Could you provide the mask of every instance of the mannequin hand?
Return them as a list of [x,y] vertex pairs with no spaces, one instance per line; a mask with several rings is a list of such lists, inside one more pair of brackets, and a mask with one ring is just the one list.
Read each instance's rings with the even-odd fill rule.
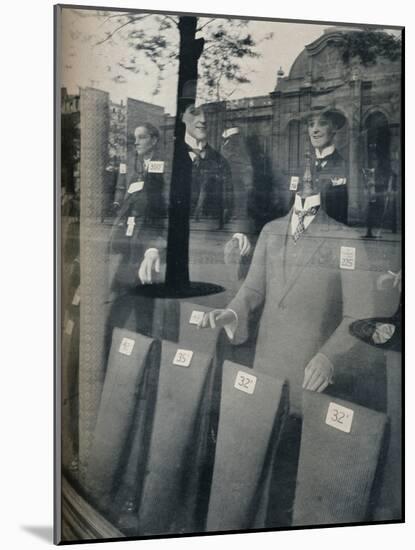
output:
[[141,264],[138,272],[138,276],[142,284],[151,284],[153,281],[153,272],[160,273],[160,256],[158,250],[154,249],[150,249],[145,252],[144,258]]
[[308,364],[305,369],[305,372],[303,384],[303,389],[314,391],[321,392],[331,383],[333,372],[333,366],[330,360],[326,356],[321,353],[317,353]]
[[230,310],[226,309],[216,309],[204,314],[204,316],[200,323],[199,322],[198,328],[210,328],[223,327],[235,321],[236,319],[234,312]]
[[389,287],[398,288],[399,291],[401,291],[401,287],[402,271],[395,273],[391,271],[387,271],[389,272],[383,274],[379,276],[376,282],[376,286],[378,290],[385,290]]
[[232,238],[225,246],[225,249],[234,240],[238,241],[238,246],[241,257],[246,255],[250,252],[251,248],[251,246],[250,242],[248,238],[245,234],[241,233],[235,233]]

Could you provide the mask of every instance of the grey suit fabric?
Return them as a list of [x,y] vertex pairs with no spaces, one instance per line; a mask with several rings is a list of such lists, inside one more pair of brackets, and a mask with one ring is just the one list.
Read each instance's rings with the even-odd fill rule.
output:
[[[199,446],[207,441],[200,427],[209,425],[203,421],[203,401],[209,391],[212,368],[212,356],[195,351],[189,367],[173,365],[174,356],[181,345],[163,341],[157,398],[147,465],[139,511],[138,530],[139,534],[159,534],[195,531],[194,515],[196,510],[198,485],[202,474],[202,463],[196,464],[199,454]],[[188,505],[190,499],[192,506]]]
[[[295,245],[291,236],[291,212],[285,217],[267,224],[261,232],[249,272],[239,292],[229,305],[238,314],[238,327],[232,343],[239,344],[247,340],[250,314],[262,307],[253,369],[290,381],[291,413],[301,415],[302,387],[305,367],[318,351],[329,357],[334,366],[334,388],[336,383],[336,366],[341,365],[358,342],[349,332],[349,325],[353,320],[373,316],[374,307],[373,294],[373,282],[364,245],[355,231],[331,219],[320,208],[314,220]],[[355,269],[340,269],[341,247],[352,247],[355,252]]]
[[[221,403],[214,468],[206,527],[206,531],[222,531],[264,527],[272,461],[274,452],[287,409],[283,382],[274,378],[229,361],[224,362]],[[246,393],[235,387],[238,371],[257,376],[255,388],[252,394]]]
[[[368,521],[368,514],[371,503],[372,488],[383,444],[387,418],[385,414],[376,412],[343,400],[333,399],[328,396],[308,391],[304,393],[304,414],[293,520],[293,525],[311,525]],[[328,409],[331,401],[353,410],[353,418],[349,434],[339,430],[326,423]]]
[[[85,482],[85,486],[99,509],[106,510],[110,508],[115,494],[120,490],[132,449],[138,448],[134,437],[137,432],[136,425],[142,421],[141,417],[144,413],[142,399],[147,397],[143,393],[149,392],[145,385],[148,370],[157,370],[159,362],[159,347],[154,339],[123,329],[114,328],[112,342],[106,375],[97,418]],[[120,347],[124,337],[134,341],[134,345],[129,355],[120,352]],[[141,444],[141,453],[146,452]]]

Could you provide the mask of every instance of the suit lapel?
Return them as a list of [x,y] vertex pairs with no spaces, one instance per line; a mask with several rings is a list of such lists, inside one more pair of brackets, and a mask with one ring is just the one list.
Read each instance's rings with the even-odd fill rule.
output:
[[291,230],[291,214],[290,212],[284,248],[284,284],[279,297],[280,304],[283,300],[294,287],[297,281],[304,269],[310,262],[325,241],[325,234],[327,234],[327,228],[329,219],[321,207],[316,217],[312,222],[296,244],[294,245],[289,241],[292,237]]

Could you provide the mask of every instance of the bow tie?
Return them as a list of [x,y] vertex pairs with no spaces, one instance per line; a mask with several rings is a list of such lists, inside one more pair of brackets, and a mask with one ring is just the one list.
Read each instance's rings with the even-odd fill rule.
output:
[[192,148],[188,150],[193,162],[197,162],[201,159],[204,159],[206,156],[206,148],[202,149]]

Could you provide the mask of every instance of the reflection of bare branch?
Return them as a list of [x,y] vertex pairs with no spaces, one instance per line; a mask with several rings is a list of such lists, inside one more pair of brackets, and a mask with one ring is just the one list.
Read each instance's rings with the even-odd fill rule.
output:
[[106,15],[110,12],[103,12],[98,16],[105,16],[105,19],[104,19],[99,27],[99,28],[106,24],[110,19],[117,18],[127,17],[131,14],[127,13],[117,13],[110,15]]
[[144,19],[148,17],[153,14],[147,14],[143,16],[132,17],[126,22],[119,26],[113,31],[110,33],[108,33],[106,38],[96,43],[96,45],[100,45],[106,42],[112,38],[116,33],[126,26],[130,24]]
[[175,18],[168,15],[164,15],[163,19],[167,19],[172,21],[173,22],[176,27],[178,24],[177,20],[173,19]]
[[214,21],[215,21],[215,18],[213,18],[209,20],[200,27],[196,29],[196,32],[199,32],[208,25]]

